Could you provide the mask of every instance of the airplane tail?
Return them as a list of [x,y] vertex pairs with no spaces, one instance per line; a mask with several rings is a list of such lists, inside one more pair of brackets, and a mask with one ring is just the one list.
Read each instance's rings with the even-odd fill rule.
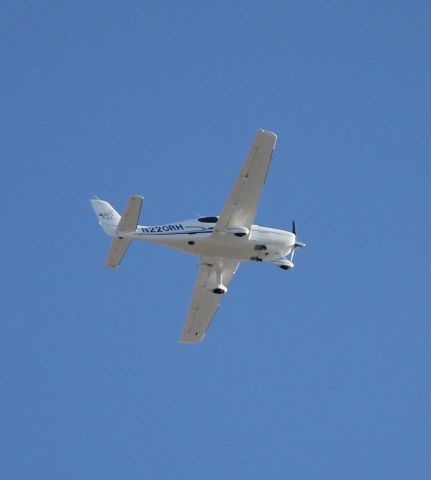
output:
[[112,237],[116,235],[117,227],[121,219],[121,217],[115,209],[107,202],[102,200],[96,199],[90,199],[91,204],[98,218],[99,224],[107,235]]
[[109,267],[113,268],[118,267],[128,248],[131,242],[131,238],[127,238],[127,235],[135,232],[138,224],[140,212],[143,200],[142,196],[131,195],[128,204],[122,216],[107,202],[99,199],[91,199],[90,201],[99,221],[100,226],[108,236],[114,237],[112,241],[106,264]]

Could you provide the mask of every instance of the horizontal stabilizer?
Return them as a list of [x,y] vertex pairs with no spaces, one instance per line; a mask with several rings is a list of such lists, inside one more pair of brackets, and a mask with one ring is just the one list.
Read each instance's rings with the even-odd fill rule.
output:
[[121,238],[113,238],[108,256],[106,263],[106,266],[113,268],[118,267],[128,248],[131,242],[131,239]]
[[141,209],[143,200],[143,196],[132,195],[129,199],[127,206],[125,210],[117,227],[117,234],[126,233],[132,233],[136,231],[137,226],[139,219]]

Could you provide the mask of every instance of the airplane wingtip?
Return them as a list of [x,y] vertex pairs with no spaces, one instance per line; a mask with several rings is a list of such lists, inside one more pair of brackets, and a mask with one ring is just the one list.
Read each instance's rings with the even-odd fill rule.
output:
[[274,140],[277,140],[277,135],[276,133],[269,130],[261,129],[260,128],[259,133],[263,134],[267,136],[270,136],[274,138]]

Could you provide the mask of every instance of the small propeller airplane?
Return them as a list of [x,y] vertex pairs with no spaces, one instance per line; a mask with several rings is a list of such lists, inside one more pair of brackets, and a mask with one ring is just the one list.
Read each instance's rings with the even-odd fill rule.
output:
[[296,248],[304,248],[305,244],[297,241],[295,223],[292,221],[292,231],[287,231],[255,225],[254,221],[261,192],[266,179],[277,138],[272,131],[259,130],[252,146],[220,216],[211,216],[153,226],[138,225],[143,196],[132,195],[122,216],[107,202],[96,198],[90,200],[103,231],[109,236],[113,238],[106,264],[110,268],[118,267],[132,240],[141,240],[161,244],[200,257],[199,272],[187,318],[180,342],[193,344],[201,342],[240,263],[245,261],[266,262],[285,270],[294,268],[293,259]]

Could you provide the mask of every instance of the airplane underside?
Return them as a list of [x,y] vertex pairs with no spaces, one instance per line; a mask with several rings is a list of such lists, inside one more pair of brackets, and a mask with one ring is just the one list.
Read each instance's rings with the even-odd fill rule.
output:
[[294,267],[293,260],[295,249],[302,248],[304,244],[297,241],[295,223],[292,221],[292,231],[281,230],[254,225],[257,207],[262,189],[266,179],[277,137],[273,132],[259,130],[232,190],[219,216],[203,217],[168,224],[149,226],[138,225],[143,200],[142,196],[132,195],[122,216],[108,202],[96,198],[90,200],[103,230],[112,240],[106,264],[110,268],[118,268],[133,239],[167,246],[199,257],[199,270],[185,325],[180,339],[181,343],[201,343],[225,293],[241,262],[249,261],[269,263],[284,270],[288,270]]
[[133,239],[140,240],[163,245],[197,256],[205,256],[217,258],[228,258],[240,261],[255,261],[257,262],[268,261],[288,255],[296,242],[290,232],[277,231],[277,239],[271,238],[271,234],[267,233],[264,239],[262,234],[253,235],[253,231],[249,238],[239,238],[227,233],[221,238],[214,238],[208,234],[202,234],[174,236],[164,235],[163,236],[145,235],[133,236]]

